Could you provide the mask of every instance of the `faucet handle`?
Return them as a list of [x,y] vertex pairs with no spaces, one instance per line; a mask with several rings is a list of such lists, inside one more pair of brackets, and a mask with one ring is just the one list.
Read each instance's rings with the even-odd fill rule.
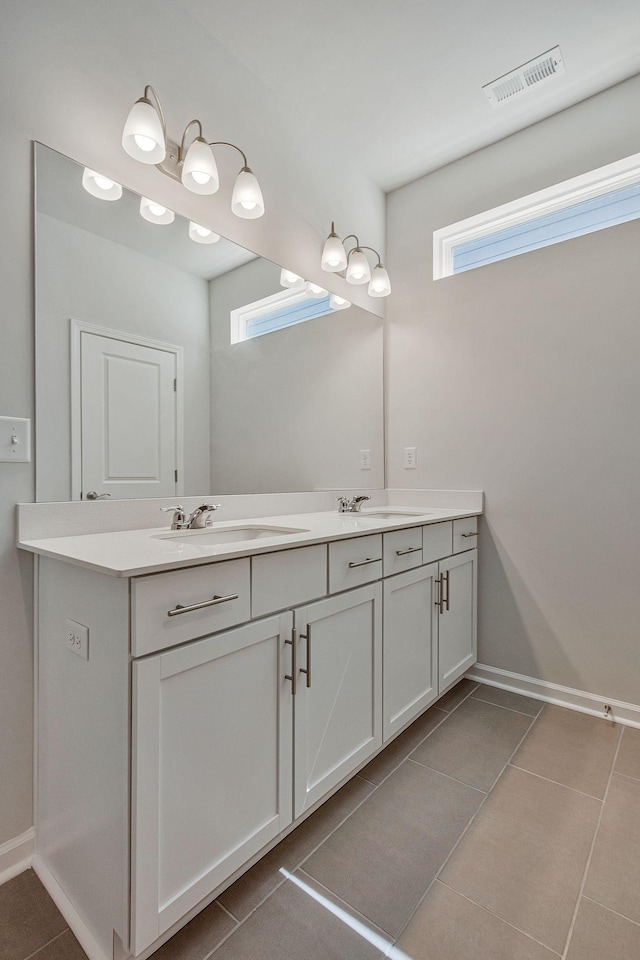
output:
[[345,496],[339,496],[335,498],[339,505],[338,508],[338,512],[348,512],[349,508],[349,503],[350,503],[349,499]]
[[176,505],[174,506],[161,506],[159,509],[163,512],[171,512],[171,511],[184,513],[184,508],[180,505]]

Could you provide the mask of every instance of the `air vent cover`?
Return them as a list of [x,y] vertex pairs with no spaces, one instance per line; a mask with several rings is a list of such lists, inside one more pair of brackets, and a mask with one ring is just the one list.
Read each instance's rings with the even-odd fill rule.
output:
[[482,88],[491,105],[494,109],[525,94],[534,87],[565,73],[564,64],[559,46],[550,50],[486,85]]

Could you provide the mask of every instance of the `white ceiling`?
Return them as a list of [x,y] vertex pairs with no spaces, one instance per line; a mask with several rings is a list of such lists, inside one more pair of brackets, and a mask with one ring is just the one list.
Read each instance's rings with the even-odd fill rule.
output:
[[[352,164],[357,164],[378,186],[387,191],[544,118],[640,71],[640,7],[637,0],[459,0],[447,4],[437,0],[278,0],[277,4],[257,0],[175,0],[267,87],[289,111],[292,129],[303,138],[306,131],[322,137],[333,154],[337,143]],[[497,110],[491,109],[480,87],[558,44],[561,48],[567,73]]]

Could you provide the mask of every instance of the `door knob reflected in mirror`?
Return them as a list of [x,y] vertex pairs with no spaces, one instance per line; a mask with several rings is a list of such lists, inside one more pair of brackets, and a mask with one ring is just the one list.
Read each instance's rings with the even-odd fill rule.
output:
[[88,491],[85,499],[90,500],[98,500],[111,497],[110,493],[99,494],[95,491]]

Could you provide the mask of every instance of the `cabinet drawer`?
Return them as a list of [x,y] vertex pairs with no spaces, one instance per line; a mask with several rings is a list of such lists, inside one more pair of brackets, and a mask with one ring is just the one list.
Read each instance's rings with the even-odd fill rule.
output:
[[422,558],[423,536],[421,527],[414,527],[403,530],[392,531],[383,535],[383,560],[385,577],[411,569],[422,564]]
[[377,534],[353,539],[334,542],[329,544],[329,592],[334,593],[382,578],[382,534]]
[[473,549],[477,546],[477,516],[454,520],[453,523],[453,552],[457,553],[468,550]]
[[325,596],[327,592],[327,545],[315,545],[251,558],[252,560],[252,617],[256,618],[272,612],[284,609]]
[[453,538],[451,521],[430,524],[423,527],[423,563],[426,564],[453,554],[452,545]]
[[[250,619],[250,562],[248,558],[233,560],[133,579],[131,591],[132,655],[137,657],[224,629]],[[184,609],[200,604],[208,604],[198,609]]]

